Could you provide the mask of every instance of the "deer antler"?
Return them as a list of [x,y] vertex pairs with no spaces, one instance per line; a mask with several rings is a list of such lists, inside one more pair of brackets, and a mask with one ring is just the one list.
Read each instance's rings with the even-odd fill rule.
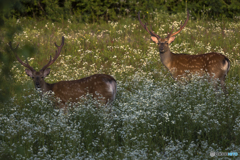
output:
[[28,64],[28,62],[26,58],[26,63],[23,62],[18,56],[15,51],[16,51],[19,45],[18,43],[16,47],[16,48],[13,49],[12,44],[12,42],[9,42],[10,49],[12,50],[15,55],[15,56],[20,63],[24,66],[32,71],[36,71]]
[[62,48],[64,44],[64,36],[62,36],[62,42],[60,46],[57,45],[55,41],[55,45],[57,48],[55,55],[52,61],[51,57],[50,55],[50,59],[49,62],[40,70],[43,71],[48,67],[55,62],[55,61],[59,56]]
[[138,18],[140,23],[143,27],[151,36],[155,36],[155,37],[159,38],[161,37],[156,34],[151,30],[151,31],[147,28],[146,24],[144,25],[141,20],[140,17],[140,12],[138,12]]
[[173,30],[173,26],[172,25],[172,30],[171,31],[167,36],[167,38],[169,38],[179,33],[186,25],[189,19],[189,10],[187,10],[187,18],[182,26],[182,23],[181,26],[179,30],[173,33],[172,34]]

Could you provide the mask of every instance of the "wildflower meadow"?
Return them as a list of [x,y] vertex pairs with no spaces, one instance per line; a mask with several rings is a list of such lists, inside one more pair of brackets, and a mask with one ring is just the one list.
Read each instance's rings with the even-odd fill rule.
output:
[[[65,36],[65,43],[59,57],[51,67],[51,72],[44,80],[49,83],[54,83],[60,81],[80,79],[95,74],[109,74],[117,80],[117,93],[116,100],[109,106],[96,107],[94,100],[90,99],[83,103],[68,103],[69,109],[66,113],[56,107],[48,95],[41,95],[35,88],[31,78],[26,75],[24,67],[15,59],[10,71],[12,75],[10,79],[15,83],[6,84],[11,94],[11,98],[1,103],[0,112],[0,159],[150,159],[239,159],[239,156],[220,156],[210,157],[210,152],[236,152],[240,154],[240,38],[240,18],[211,20],[202,18],[200,19],[191,17],[187,25],[177,36],[170,48],[173,53],[185,53],[193,55],[211,52],[218,52],[228,57],[231,63],[231,67],[226,79],[227,94],[224,94],[220,87],[217,89],[207,80],[194,77],[191,82],[181,83],[174,81],[168,71],[161,62],[157,45],[150,40],[150,36],[139,23],[137,16],[126,17],[119,21],[112,21],[93,23],[79,23],[76,17],[72,16],[67,20],[53,21],[22,18],[9,20],[5,26],[17,27],[21,26],[22,30],[15,33],[11,44],[15,47],[19,44],[17,53],[22,60],[27,59],[29,64],[37,70],[43,67],[54,54],[56,49],[53,42],[61,43],[61,37]],[[156,34],[165,37],[172,27],[177,30],[186,18],[186,12],[170,15],[160,11],[150,13],[141,12],[142,20],[149,23]],[[8,48],[8,39],[4,38],[5,29],[1,34],[3,45]],[[4,54],[11,54],[15,58],[12,51]],[[108,107],[112,107],[110,113]]]

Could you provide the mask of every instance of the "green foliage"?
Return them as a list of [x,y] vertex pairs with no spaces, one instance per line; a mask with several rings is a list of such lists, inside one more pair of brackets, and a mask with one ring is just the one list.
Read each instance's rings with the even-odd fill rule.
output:
[[[3,43],[2,38],[0,40],[0,48],[1,46],[0,55],[0,98],[0,103],[2,104],[4,101],[9,99],[11,94],[11,89],[12,89],[10,84],[14,82],[11,79],[12,73],[11,75],[10,69],[12,66],[14,60],[9,51],[8,47]],[[21,30],[21,27],[19,26],[8,26],[8,30],[5,32],[1,32],[0,35],[1,37],[5,37],[8,40],[12,40],[15,32]],[[10,9],[11,3],[13,3],[13,1],[10,1],[6,2],[0,1],[0,10],[1,16],[4,14],[8,14]],[[0,22],[1,20],[0,26],[0,30],[2,31],[5,23],[5,25],[6,25],[3,17],[0,17]]]
[[148,13],[155,11],[162,11],[170,13],[175,13],[186,11],[187,7],[191,12],[191,16],[198,18],[218,18],[227,17],[232,18],[240,15],[240,2],[237,0],[206,0],[202,1],[188,0],[167,0],[169,1],[163,0],[130,0],[132,1],[122,0],[118,1],[114,0],[32,0],[15,0],[12,4],[12,10],[10,14],[4,16],[13,16],[18,17],[23,16],[36,18],[40,18],[44,17],[50,19],[54,21],[61,21],[61,18],[68,19],[72,16],[77,16],[80,21],[91,22],[95,22],[113,20],[118,20],[122,18],[127,16],[136,17],[137,12],[140,11]]
[[63,19],[64,17],[65,19],[69,18],[69,15],[71,15],[71,0],[67,0],[65,1],[59,2],[59,0],[44,0],[40,3],[42,3],[46,6],[45,9],[45,13],[48,19],[50,19],[54,21]]
[[[136,72],[131,78],[127,78],[126,82],[118,81],[118,93],[116,102],[111,106],[113,110],[110,114],[107,108],[101,107],[97,109],[94,104],[90,101],[84,104],[68,104],[72,107],[67,114],[53,108],[52,102],[46,96],[41,100],[36,93],[32,94],[21,95],[21,99],[13,98],[8,102],[8,106],[4,110],[6,114],[2,114],[0,124],[1,128],[0,139],[0,158],[8,157],[12,159],[27,159],[38,158],[45,159],[48,157],[55,159],[86,159],[90,158],[95,159],[144,159],[161,159],[165,158],[174,159],[208,159],[210,151],[225,152],[239,151],[240,147],[240,141],[238,137],[240,133],[240,109],[239,107],[240,85],[232,85],[228,88],[230,92],[227,98],[221,91],[217,92],[207,81],[200,79],[196,79],[186,85],[176,85],[166,80],[160,81],[153,81],[148,74],[144,76],[143,73]],[[131,87],[131,91],[126,90]]]

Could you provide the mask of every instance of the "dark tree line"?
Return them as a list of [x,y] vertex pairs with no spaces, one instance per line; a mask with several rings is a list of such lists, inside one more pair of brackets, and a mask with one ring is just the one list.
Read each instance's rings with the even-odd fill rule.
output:
[[165,11],[171,13],[183,12],[187,8],[191,11],[191,15],[195,17],[201,17],[202,15],[206,16],[210,18],[220,18],[225,17],[232,18],[240,15],[240,0],[198,0],[200,1],[192,0],[15,0],[11,5],[11,12],[3,15],[6,17],[17,17],[46,18],[54,20],[58,20],[60,17],[65,19],[73,15],[78,15],[82,21],[95,22],[101,20],[116,20],[121,17],[126,16],[136,16],[137,12],[141,10],[149,13],[153,11]]

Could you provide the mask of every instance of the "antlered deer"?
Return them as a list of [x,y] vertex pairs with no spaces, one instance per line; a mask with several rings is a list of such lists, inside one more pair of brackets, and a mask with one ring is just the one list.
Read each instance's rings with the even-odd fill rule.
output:
[[[62,42],[60,46],[58,46],[55,42],[55,45],[57,48],[55,55],[53,59],[51,59],[51,55],[49,62],[38,72],[33,69],[28,63],[29,62],[24,63],[18,56],[16,53],[16,50],[18,46],[14,49],[12,48],[11,41],[9,44],[10,48],[11,48],[15,55],[15,56],[20,63],[28,69],[25,69],[26,74],[32,78],[36,89],[41,89],[43,93],[47,92],[48,91],[53,91],[56,97],[60,98],[62,103],[64,104],[64,103],[69,101],[73,102],[77,102],[79,100],[76,100],[82,96],[85,96],[87,93],[92,94],[94,98],[98,99],[102,104],[107,104],[111,102],[115,99],[117,90],[116,89],[116,81],[112,76],[104,74],[97,74],[77,80],[67,81],[62,81],[51,84],[45,82],[44,78],[50,73],[50,68],[47,68],[52,64],[53,64],[60,54],[62,48],[64,44],[64,37],[62,37]],[[103,96],[99,99],[98,95]]]
[[151,40],[157,44],[158,44],[160,55],[161,61],[165,67],[169,70],[172,76],[175,80],[178,80],[182,78],[186,78],[191,74],[197,74],[201,76],[208,74],[211,78],[215,80],[219,79],[223,90],[225,91],[225,78],[228,72],[230,67],[230,63],[229,59],[225,56],[219,53],[212,52],[198,55],[179,54],[175,54],[170,51],[169,44],[173,42],[175,38],[175,35],[179,33],[186,25],[189,19],[189,10],[187,13],[187,18],[184,23],[180,28],[179,30],[173,33],[173,26],[171,32],[168,34],[166,38],[162,38],[151,30],[147,28],[146,24],[143,24],[140,18],[140,14],[138,11],[138,17],[139,21],[142,26],[151,36]]

